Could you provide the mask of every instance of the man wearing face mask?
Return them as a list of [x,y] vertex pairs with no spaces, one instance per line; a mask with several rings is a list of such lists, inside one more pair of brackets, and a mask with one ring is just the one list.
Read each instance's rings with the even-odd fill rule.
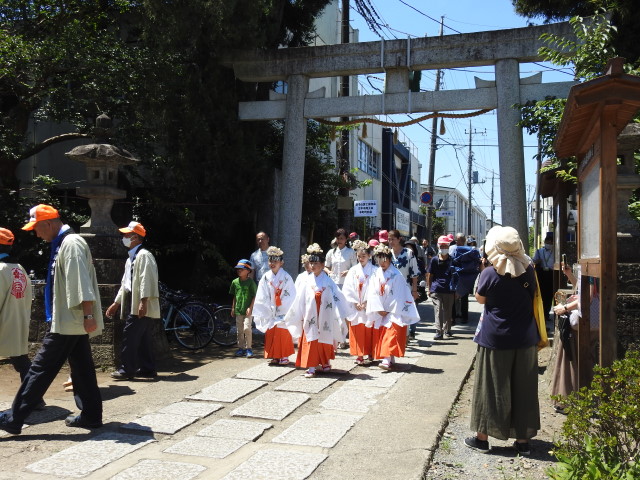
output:
[[533,259],[543,302],[544,313],[547,318],[552,307],[553,297],[553,278],[554,256],[553,246],[554,240],[553,232],[548,232],[545,238],[543,247],[536,250]]
[[154,257],[142,244],[146,236],[146,230],[140,223],[133,221],[126,227],[119,229],[123,236],[122,240],[123,244],[129,251],[129,257],[126,262],[125,269],[120,288],[114,302],[106,311],[106,316],[112,319],[122,305],[121,317],[125,322],[123,333],[121,360],[121,365],[119,369],[111,373],[111,377],[118,380],[132,379],[136,377],[147,378],[155,378],[157,374],[152,347],[151,336],[153,324],[160,316],[158,277],[157,265]]
[[445,334],[449,337],[453,336],[451,332],[452,320],[452,310],[454,299],[454,293],[450,288],[452,260],[449,254],[449,239],[445,236],[440,236],[438,242],[439,252],[437,256],[433,257],[429,266],[427,276],[427,283],[429,295],[433,302],[436,334],[433,340],[441,340]]

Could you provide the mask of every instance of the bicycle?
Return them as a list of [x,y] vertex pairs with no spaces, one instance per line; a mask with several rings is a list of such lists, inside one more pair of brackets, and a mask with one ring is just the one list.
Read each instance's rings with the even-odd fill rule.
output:
[[211,342],[214,337],[215,327],[214,317],[205,303],[193,300],[191,295],[172,290],[160,281],[160,296],[162,320],[166,333],[172,332],[179,344],[188,349],[195,350],[203,348]]
[[207,303],[206,305],[214,319],[213,342],[221,346],[231,346],[237,344],[237,329],[235,317],[231,316],[231,306],[227,305],[221,305],[214,303]]

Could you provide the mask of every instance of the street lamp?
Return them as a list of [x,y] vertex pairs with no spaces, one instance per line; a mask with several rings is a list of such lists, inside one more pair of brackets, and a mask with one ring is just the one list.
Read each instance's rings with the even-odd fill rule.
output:
[[[437,182],[439,179],[451,177],[451,174],[447,174],[437,178],[434,182],[434,188],[437,183]],[[432,193],[433,195],[433,192]]]

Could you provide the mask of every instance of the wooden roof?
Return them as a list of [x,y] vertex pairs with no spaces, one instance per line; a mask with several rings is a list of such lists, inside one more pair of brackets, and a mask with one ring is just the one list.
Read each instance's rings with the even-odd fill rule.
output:
[[554,146],[558,158],[565,158],[576,155],[581,156],[591,147],[599,130],[598,126],[599,114],[605,106],[616,105],[616,116],[615,125],[619,134],[640,109],[640,77],[623,73],[623,58],[615,58],[610,61],[606,75],[597,78],[577,85],[571,88]]

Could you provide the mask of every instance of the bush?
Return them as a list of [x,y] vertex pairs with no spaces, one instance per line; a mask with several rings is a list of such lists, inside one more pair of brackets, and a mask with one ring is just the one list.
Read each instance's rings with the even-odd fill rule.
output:
[[547,472],[550,478],[561,480],[615,479],[628,480],[640,478],[640,351],[628,351],[625,359],[616,361],[611,368],[595,367],[594,378],[591,385],[562,398],[568,415],[562,430],[562,439],[556,443],[555,453],[559,463]]

